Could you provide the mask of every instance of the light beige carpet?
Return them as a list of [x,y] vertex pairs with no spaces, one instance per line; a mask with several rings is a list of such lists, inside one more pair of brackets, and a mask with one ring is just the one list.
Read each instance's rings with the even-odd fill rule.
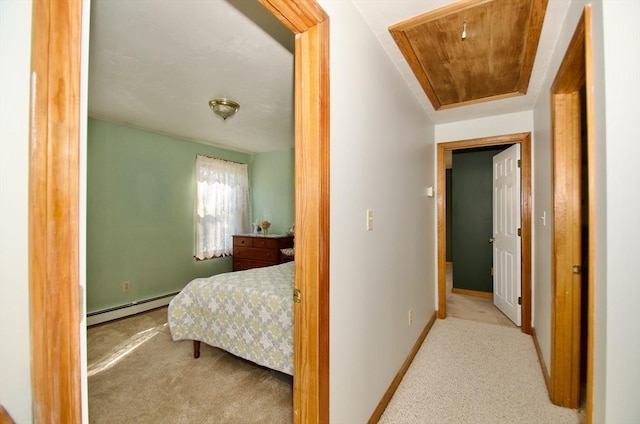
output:
[[518,329],[449,317],[444,320],[437,320],[428,335],[379,422],[383,423],[458,424],[464,423],[475,424],[578,424],[577,411],[555,406],[550,401],[532,340]]
[[203,344],[199,360],[192,357],[192,343],[188,341],[172,342],[167,323],[167,307],[116,321],[91,327],[87,331],[88,362],[89,422],[94,423],[155,423],[292,423],[292,378],[245,361],[223,351]]
[[493,303],[492,299],[485,298],[454,293],[452,293],[453,281],[453,270],[452,264],[448,263],[446,267],[446,282],[447,286],[446,303],[446,310],[447,316],[470,320],[478,321],[507,327],[516,328],[516,325],[499,310]]
[[476,321],[513,328],[518,328],[515,324],[500,311],[493,303],[492,299],[484,298],[453,293],[447,293],[447,316]]

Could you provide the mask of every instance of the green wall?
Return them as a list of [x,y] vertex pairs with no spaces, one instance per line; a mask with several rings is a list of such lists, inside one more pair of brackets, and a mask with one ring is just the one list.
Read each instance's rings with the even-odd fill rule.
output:
[[269,234],[285,234],[290,228],[294,220],[294,149],[275,151],[253,155],[251,161],[251,176],[253,211],[253,222],[266,219],[272,224],[269,230]]
[[[180,291],[191,279],[231,271],[231,257],[199,261],[194,260],[195,229],[194,218],[194,170],[196,155],[200,154],[249,164],[250,179],[262,182],[259,189],[253,188],[253,198],[280,199],[286,204],[293,205],[293,195],[288,199],[279,187],[275,194],[258,192],[276,184],[283,185],[283,169],[278,169],[274,176],[269,176],[269,163],[273,160],[282,167],[284,153],[251,155],[217,148],[179,138],[154,133],[90,118],[88,128],[87,205],[87,309],[89,313]],[[130,281],[130,291],[122,292],[123,281]],[[271,205],[274,214],[287,215],[279,209]],[[254,171],[252,162],[258,165]],[[269,157],[263,162],[262,155]]]

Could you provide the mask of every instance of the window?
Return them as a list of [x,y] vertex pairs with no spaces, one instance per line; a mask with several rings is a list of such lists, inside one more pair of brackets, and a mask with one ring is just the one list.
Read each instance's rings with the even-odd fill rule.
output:
[[250,209],[248,175],[248,168],[246,164],[241,164],[198,155],[196,161],[196,258],[200,260],[232,254],[232,235],[246,233],[250,227]]

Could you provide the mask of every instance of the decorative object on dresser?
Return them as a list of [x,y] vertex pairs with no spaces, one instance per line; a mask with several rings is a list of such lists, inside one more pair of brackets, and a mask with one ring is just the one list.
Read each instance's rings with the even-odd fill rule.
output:
[[233,235],[233,271],[243,270],[273,265],[283,262],[281,249],[289,248],[293,247],[293,235]]

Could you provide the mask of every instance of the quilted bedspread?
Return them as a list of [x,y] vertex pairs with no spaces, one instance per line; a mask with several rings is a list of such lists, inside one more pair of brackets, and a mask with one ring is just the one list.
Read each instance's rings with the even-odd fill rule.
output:
[[206,278],[199,278],[192,281],[171,301],[168,310],[168,322],[173,340],[197,340],[222,349],[263,366],[288,374],[293,375],[293,298],[294,262],[288,262],[283,264],[221,274]]

